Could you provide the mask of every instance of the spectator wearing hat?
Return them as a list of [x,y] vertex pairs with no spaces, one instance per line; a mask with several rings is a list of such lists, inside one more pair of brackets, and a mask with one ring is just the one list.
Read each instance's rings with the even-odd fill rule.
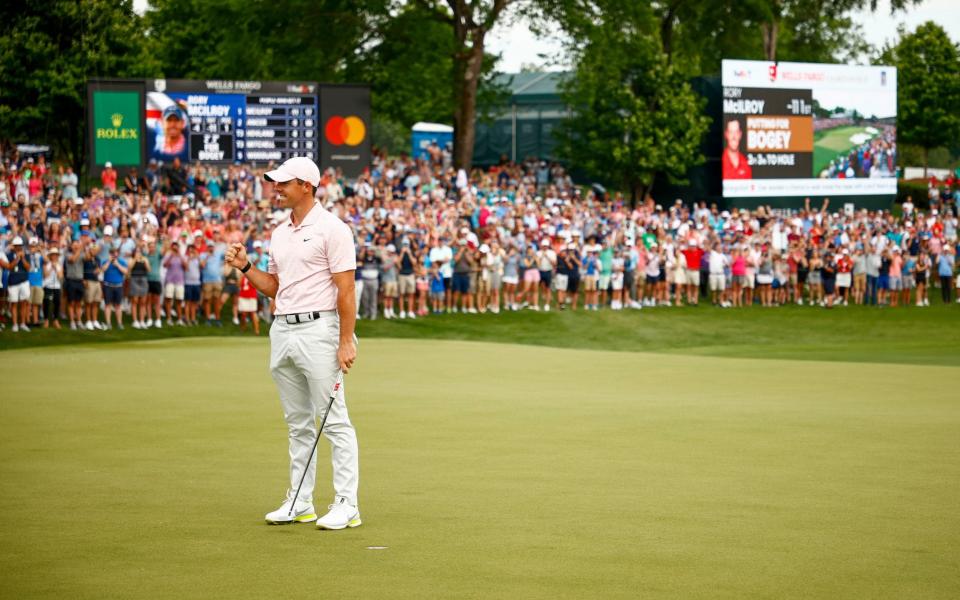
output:
[[102,268],[103,276],[103,293],[105,305],[106,330],[112,329],[111,314],[115,315],[118,329],[123,330],[122,307],[124,281],[128,271],[128,263],[119,256],[119,250],[115,248],[110,248],[108,259]]
[[146,329],[149,312],[147,301],[149,289],[148,277],[150,273],[150,262],[143,252],[144,244],[138,244],[134,250],[129,267],[129,297],[131,310],[132,324],[133,329]]
[[48,328],[52,322],[53,328],[60,329],[61,292],[63,276],[63,261],[58,247],[54,246],[49,249],[43,267],[43,282],[44,300],[43,313],[44,317],[43,327]]
[[937,260],[937,269],[941,287],[942,302],[946,305],[951,303],[953,272],[955,265],[955,259],[954,248],[950,245],[945,245]]
[[537,252],[537,266],[539,273],[540,289],[544,296],[544,301],[543,305],[544,311],[549,311],[551,302],[553,273],[557,265],[557,255],[551,246],[550,241],[545,239],[541,243],[540,249]]
[[696,240],[691,240],[687,248],[683,251],[686,261],[686,282],[687,300],[688,304],[696,306],[699,300],[699,292],[701,263],[704,253]]
[[85,326],[87,330],[104,330],[105,326],[99,321],[99,314],[100,304],[103,300],[103,292],[99,277],[102,273],[101,264],[98,258],[99,247],[92,237],[85,237],[86,244],[84,248],[83,265],[84,295],[84,309],[86,321]]
[[40,314],[43,305],[44,293],[43,289],[44,268],[45,258],[38,238],[32,237],[29,241],[29,249],[28,258],[30,266],[28,273],[28,281],[30,285],[30,306],[28,312],[28,320],[31,326],[39,326],[41,321]]
[[115,192],[117,188],[117,179],[118,175],[111,162],[107,161],[105,164],[100,176],[102,185],[105,191]]
[[729,258],[723,253],[719,244],[711,244],[706,247],[709,253],[707,258],[709,271],[708,282],[712,304],[715,306],[728,307],[724,298],[724,293],[726,288],[725,273],[725,269],[729,264]]
[[841,301],[844,306],[848,306],[849,297],[852,280],[853,261],[849,253],[849,248],[843,247],[837,256],[836,265],[836,284],[838,296],[838,300]]
[[16,332],[21,331],[29,332],[30,330],[27,324],[30,310],[30,284],[28,278],[30,267],[30,260],[24,248],[22,237],[16,235],[11,242],[11,248],[6,254],[3,267],[9,271],[7,282],[8,296],[12,322],[12,331]]
[[453,270],[453,251],[450,245],[450,236],[444,233],[437,244],[431,248],[429,255],[430,265],[434,264],[438,265],[440,273],[444,280],[445,300],[445,307],[446,312],[452,312],[453,304],[452,286]]
[[472,305],[472,299],[470,295],[470,274],[475,260],[472,252],[468,246],[468,241],[466,237],[460,237],[457,242],[458,246],[453,258],[453,311],[457,312],[459,308],[463,313],[476,312]]

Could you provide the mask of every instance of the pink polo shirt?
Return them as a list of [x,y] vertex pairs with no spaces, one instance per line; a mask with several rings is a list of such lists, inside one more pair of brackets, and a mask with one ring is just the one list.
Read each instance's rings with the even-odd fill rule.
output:
[[331,274],[356,270],[356,257],[353,236],[349,226],[316,202],[299,225],[294,225],[290,217],[278,225],[272,234],[269,252],[268,272],[278,274],[279,285],[276,297],[276,314],[287,314],[336,309],[337,290]]

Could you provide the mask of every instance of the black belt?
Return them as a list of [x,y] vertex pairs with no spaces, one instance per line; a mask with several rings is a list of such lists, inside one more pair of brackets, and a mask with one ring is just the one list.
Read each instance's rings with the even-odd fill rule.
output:
[[334,316],[337,314],[336,310],[328,310],[326,311],[316,311],[304,313],[299,313],[280,315],[275,316],[279,319],[284,319],[286,323],[291,325],[309,322],[325,317]]

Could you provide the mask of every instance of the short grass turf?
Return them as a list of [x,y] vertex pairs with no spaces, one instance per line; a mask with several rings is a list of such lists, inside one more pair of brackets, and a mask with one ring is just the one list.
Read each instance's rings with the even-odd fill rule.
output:
[[844,126],[835,128],[814,132],[814,156],[813,160],[814,170],[813,176],[817,177],[822,170],[827,167],[830,161],[839,155],[847,152],[856,145],[849,140],[851,136],[860,133],[866,133],[866,126]]
[[[465,340],[585,349],[656,352],[732,357],[907,363],[933,365],[960,365],[960,344],[957,339],[960,311],[959,304],[941,305],[938,288],[930,291],[931,306],[890,308],[848,306],[831,309],[794,305],[772,308],[720,309],[704,301],[699,307],[662,307],[639,310],[586,312],[582,310],[541,312],[524,311],[476,315],[434,315],[414,320],[361,320],[356,327],[361,338],[395,338]],[[230,336],[253,337],[227,322],[223,328],[199,327],[167,327],[145,331],[135,330],[128,326],[124,331],[97,332],[32,329],[29,333],[0,331],[0,350],[67,344],[93,344],[200,336]],[[263,325],[261,337],[266,337],[267,325]]]
[[[267,368],[268,346],[264,339],[210,338],[16,350],[0,354],[4,390],[0,407],[0,598],[955,598],[960,596],[960,408],[958,367],[713,357],[565,349],[458,341],[362,339],[359,365],[348,378],[347,393],[360,440],[362,528],[324,533],[307,526],[267,527],[261,517],[283,498],[287,465],[285,428]],[[317,504],[330,495],[328,449],[322,444]]]

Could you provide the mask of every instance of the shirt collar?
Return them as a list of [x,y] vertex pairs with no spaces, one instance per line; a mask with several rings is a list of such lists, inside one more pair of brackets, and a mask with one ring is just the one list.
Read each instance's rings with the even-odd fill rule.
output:
[[293,223],[292,217],[293,215],[292,211],[288,219],[288,225],[293,228],[296,229],[311,225],[318,219],[323,208],[318,201],[315,201],[313,205],[299,225]]

